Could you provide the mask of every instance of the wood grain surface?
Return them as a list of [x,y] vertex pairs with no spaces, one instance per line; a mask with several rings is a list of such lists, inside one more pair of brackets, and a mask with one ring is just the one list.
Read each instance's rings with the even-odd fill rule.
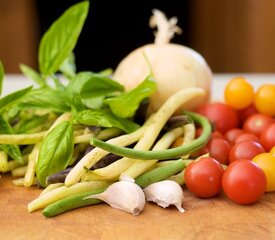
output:
[[235,240],[239,239],[243,240],[250,239],[264,240],[275,239],[275,193],[267,194],[258,203],[247,206],[243,206],[237,205],[227,200],[222,194],[218,197],[206,200],[196,198],[184,190],[185,199],[184,203],[185,213],[179,213],[175,207],[163,209],[152,203],[147,203],[142,213],[137,217],[119,210],[114,209],[105,204],[101,204],[74,210],[52,218],[45,218],[39,210],[30,214],[27,210],[27,204],[38,196],[41,190],[35,187],[27,188],[14,186],[12,182],[12,177],[6,174],[0,180],[0,239],[20,239],[24,240],[39,239],[63,239],[67,240],[86,239],[104,240],[117,239],[137,240],[142,239],[150,240],[185,239],[194,239],[198,240],[215,239],[221,240],[226,239]]

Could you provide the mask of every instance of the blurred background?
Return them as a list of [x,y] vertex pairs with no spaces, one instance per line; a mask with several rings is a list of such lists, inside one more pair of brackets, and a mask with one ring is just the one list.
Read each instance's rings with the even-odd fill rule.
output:
[[[91,0],[90,5],[90,12],[75,50],[77,67],[79,71],[86,70],[99,71],[109,67],[114,68],[131,51],[138,47],[154,41],[153,30],[149,28],[148,22],[154,8],[160,9],[170,18],[174,16],[178,17],[178,24],[183,30],[183,34],[175,36],[172,42],[182,44],[192,48],[202,54],[214,72],[275,72],[275,0],[209,0],[205,1],[199,0],[143,0],[133,1]],[[40,38],[54,20],[60,16],[68,7],[80,1],[66,0],[50,0],[44,1],[40,0],[0,0],[0,59],[3,61],[6,73],[20,73],[18,64],[23,63],[37,69],[37,54]]]

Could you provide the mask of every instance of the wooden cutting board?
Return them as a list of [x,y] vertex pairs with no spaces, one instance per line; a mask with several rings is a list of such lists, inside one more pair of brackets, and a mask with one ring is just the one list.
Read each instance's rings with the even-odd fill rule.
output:
[[27,210],[27,204],[38,196],[41,190],[35,187],[27,188],[14,186],[12,182],[12,177],[8,175],[4,175],[0,180],[0,239],[20,239],[24,240],[39,239],[63,239],[68,240],[91,239],[100,240],[121,239],[134,240],[145,239],[147,240],[188,239],[204,240],[209,239],[216,239],[220,240],[225,239],[235,240],[239,239],[243,240],[250,239],[264,240],[275,239],[275,193],[267,194],[257,203],[249,206],[243,206],[237,205],[227,200],[222,194],[218,197],[206,200],[196,198],[191,194],[184,190],[185,199],[184,203],[185,213],[179,213],[175,207],[163,209],[152,203],[147,203],[142,213],[137,217],[119,210],[114,209],[105,204],[101,204],[74,210],[52,218],[45,218],[39,210],[30,214]]

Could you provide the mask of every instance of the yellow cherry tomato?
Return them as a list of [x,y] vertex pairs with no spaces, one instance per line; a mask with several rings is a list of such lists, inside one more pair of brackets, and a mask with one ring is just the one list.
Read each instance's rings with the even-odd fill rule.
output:
[[275,157],[273,154],[269,153],[262,153],[257,155],[251,160],[254,162],[264,171],[266,177],[267,183],[266,192],[270,192],[275,191]]
[[241,77],[236,77],[238,78],[234,78],[227,83],[225,87],[224,93],[224,97],[226,104],[227,104],[233,108],[238,110],[243,109],[247,107],[254,102],[254,90],[252,85],[243,78]]
[[275,155],[275,146],[268,152],[270,153],[274,155]]
[[275,116],[275,84],[264,84],[260,86],[255,95],[255,101],[254,99],[255,106],[258,111],[262,113],[267,114],[271,116]]

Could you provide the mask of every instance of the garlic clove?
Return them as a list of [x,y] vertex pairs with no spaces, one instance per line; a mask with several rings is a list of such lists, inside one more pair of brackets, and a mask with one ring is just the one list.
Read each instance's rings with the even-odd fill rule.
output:
[[173,181],[169,180],[165,180],[163,181],[162,181],[151,184],[144,189],[145,196],[147,201],[151,201],[164,208],[168,207],[170,205],[175,205],[179,211],[183,213],[186,211],[182,208],[183,196],[183,191],[180,185],[177,183]]
[[126,181],[134,183],[135,181],[133,178],[123,173],[122,173],[119,178],[119,181]]
[[121,176],[119,181],[114,183],[107,188],[103,193],[92,195],[86,198],[96,198],[101,200],[105,202],[111,206],[111,207],[125,211],[133,214],[134,215],[139,215],[140,213],[143,209],[145,205],[145,196],[143,191],[135,182],[134,184],[134,179],[131,178],[127,176]]

